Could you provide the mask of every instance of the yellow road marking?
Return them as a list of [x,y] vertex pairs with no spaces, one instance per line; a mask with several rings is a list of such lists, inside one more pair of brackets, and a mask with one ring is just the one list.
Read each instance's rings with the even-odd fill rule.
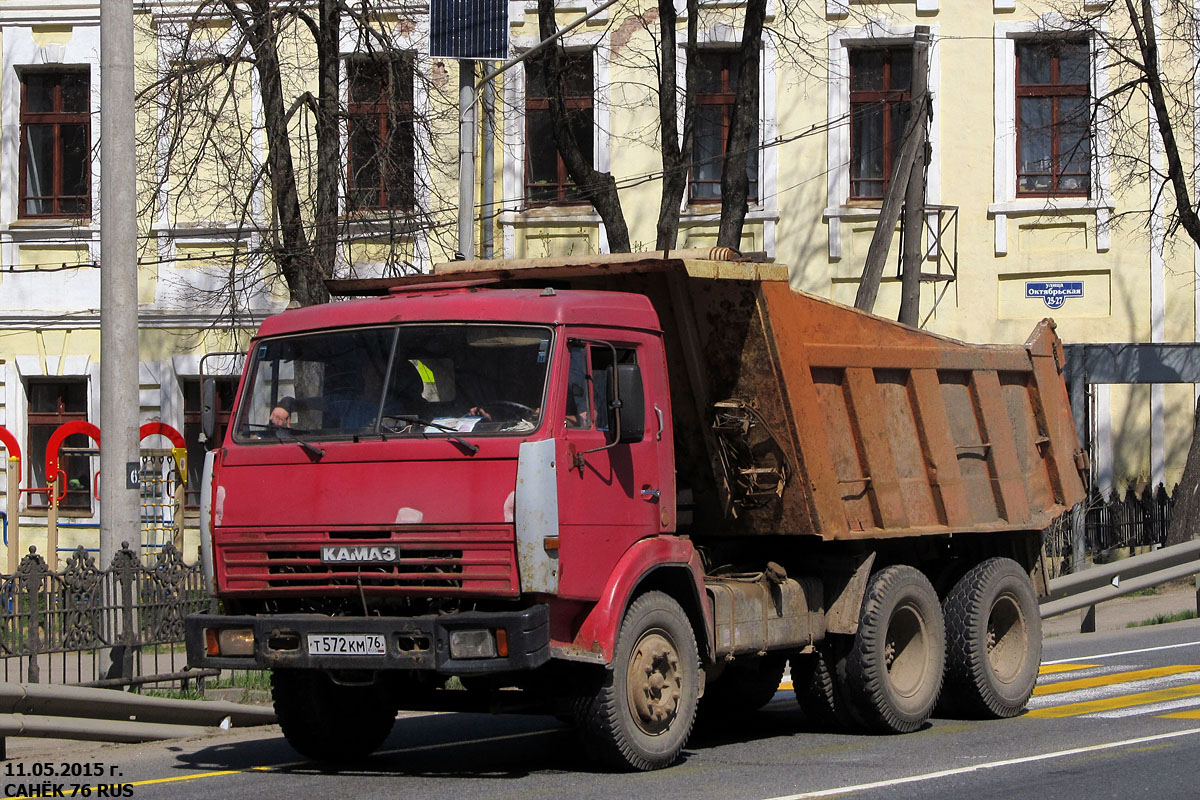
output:
[[1193,710],[1178,712],[1160,715],[1161,718],[1180,719],[1200,719],[1200,710]]
[[1200,685],[1188,685],[1126,695],[1099,700],[1067,704],[1039,709],[1028,712],[1027,716],[1039,718],[1062,718],[1083,715],[1116,709],[1167,701],[1189,697],[1200,696]]
[[1190,672],[1200,671],[1200,666],[1192,665],[1172,665],[1164,667],[1101,675],[1041,685],[1036,687],[1033,694],[1038,696],[1061,693],[1081,689],[1105,686]]
[[1039,666],[1039,675],[1046,675],[1078,670],[1088,668],[1098,667],[1098,664],[1069,664],[1062,663],[1058,664],[1048,664]]

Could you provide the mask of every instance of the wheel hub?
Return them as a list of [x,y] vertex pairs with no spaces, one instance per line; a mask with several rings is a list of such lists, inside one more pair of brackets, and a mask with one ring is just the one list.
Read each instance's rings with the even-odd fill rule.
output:
[[1025,661],[1028,644],[1027,640],[1028,636],[1024,617],[1018,599],[1007,592],[998,597],[993,604],[987,620],[986,643],[989,664],[999,680],[1005,683],[1013,681],[1020,672]]
[[675,717],[683,694],[682,675],[679,666],[679,656],[672,641],[661,631],[648,631],[638,641],[629,660],[627,675],[627,694],[634,721],[647,734],[656,735],[666,731]]

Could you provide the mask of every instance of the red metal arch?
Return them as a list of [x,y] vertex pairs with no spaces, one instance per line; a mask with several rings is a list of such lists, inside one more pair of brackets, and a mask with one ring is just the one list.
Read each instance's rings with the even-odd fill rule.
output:
[[46,479],[48,483],[57,479],[59,468],[58,453],[63,441],[71,435],[80,433],[87,435],[100,447],[100,429],[95,425],[86,421],[78,420],[63,424],[52,433],[47,443],[46,450]]
[[143,440],[152,435],[161,435],[167,438],[175,448],[186,448],[185,438],[174,428],[166,423],[158,422],[150,422],[142,425],[139,429],[139,440]]
[[3,443],[8,452],[10,457],[21,459],[22,455],[20,446],[14,435],[3,426],[0,426],[0,443]]

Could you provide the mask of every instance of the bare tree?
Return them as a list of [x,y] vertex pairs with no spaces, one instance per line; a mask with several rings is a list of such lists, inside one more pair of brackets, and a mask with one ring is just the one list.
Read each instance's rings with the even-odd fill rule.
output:
[[[572,180],[588,199],[604,222],[610,249],[614,252],[629,252],[631,248],[630,238],[615,180],[611,173],[596,170],[583,154],[566,108],[565,91],[566,66],[563,47],[555,40],[536,61],[543,74],[552,122],[552,129],[556,147]],[[554,0],[538,0],[539,35],[542,40],[551,39],[558,30],[555,17]]]
[[740,249],[744,222],[748,209],[749,185],[747,170],[751,148],[758,148],[757,140],[760,97],[758,80],[761,48],[767,0],[747,0],[740,52],[740,64],[737,85],[739,101],[734,107],[731,121],[721,182],[721,213],[717,241],[718,245]]
[[[371,261],[383,260],[385,272],[410,269],[418,238],[447,236],[437,214],[454,206],[442,193],[453,165],[431,145],[439,117],[453,118],[453,105],[442,101],[447,72],[438,64],[415,70],[415,53],[398,48],[392,34],[414,23],[395,19],[396,5],[379,0],[290,0],[202,0],[186,17],[167,7],[155,16],[153,35],[162,54],[141,82],[140,110],[154,121],[140,128],[141,175],[154,177],[144,218],[164,219],[169,227],[225,235],[233,252],[221,281],[200,280],[179,289],[190,304],[235,315],[254,297],[282,285],[293,304],[308,305],[328,300],[324,280],[354,266],[350,240],[377,242]],[[349,34],[357,43],[356,62],[377,65],[342,76],[341,43]],[[372,91],[356,117],[342,97]],[[145,258],[157,257],[153,235],[142,250]],[[414,94],[429,99],[419,109]]]
[[[1168,239],[1181,231],[1195,245],[1200,245],[1200,221],[1193,192],[1198,177],[1194,146],[1197,137],[1194,94],[1195,65],[1200,57],[1200,18],[1195,4],[1181,0],[1111,0],[1105,3],[1061,5],[1055,19],[1045,24],[1048,33],[1085,35],[1093,44],[1100,68],[1106,71],[1110,88],[1094,99],[1090,121],[1093,130],[1106,130],[1107,136],[1093,138],[1093,156],[1104,159],[1110,170],[1115,190],[1150,191],[1149,211],[1127,212],[1124,216],[1140,215],[1147,226],[1159,218]],[[1167,543],[1179,543],[1200,533],[1200,413],[1198,405],[1194,431],[1171,522]]]
[[[656,227],[656,248],[675,247],[683,201],[693,163],[695,140],[695,104],[701,11],[698,0],[687,0],[687,32],[684,83],[680,87],[676,55],[678,44],[678,16],[671,0],[659,0],[657,6],[630,18],[647,34],[654,45],[649,52],[627,58],[624,65],[635,70],[640,67],[653,74],[653,83],[647,85],[659,109],[655,142],[633,140],[632,144],[650,144],[660,151],[662,190]],[[759,69],[766,8],[766,0],[747,0],[741,47],[741,74],[750,78],[737,78],[738,100],[722,158],[721,243],[736,248],[740,246],[741,230],[748,210],[749,182],[746,174],[751,155],[758,150]],[[562,46],[556,42],[547,48],[548,55],[540,61],[553,115],[555,143],[573,181],[604,221],[612,252],[627,251],[631,244],[620,200],[618,183],[611,174],[594,170],[576,142],[565,107]],[[552,0],[539,0],[539,32],[543,40],[556,31]],[[721,8],[708,12],[727,19],[735,9]]]

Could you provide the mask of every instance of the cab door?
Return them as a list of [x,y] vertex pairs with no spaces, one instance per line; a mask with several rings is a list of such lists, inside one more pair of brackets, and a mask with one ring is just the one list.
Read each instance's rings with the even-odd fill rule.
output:
[[[661,359],[661,344],[652,336],[622,331],[618,339],[580,333],[566,337],[566,375],[559,371],[566,388],[561,414],[562,430],[558,440],[557,476],[559,493],[560,567],[559,596],[580,599],[597,599],[618,559],[636,540],[655,535],[666,525],[663,508],[675,506],[673,473],[664,487],[660,462],[660,447],[671,443],[662,439],[661,421],[665,410],[665,377],[654,355]],[[610,404],[612,383],[620,364],[638,364],[641,376],[645,429],[638,441],[613,444],[617,424]]]

